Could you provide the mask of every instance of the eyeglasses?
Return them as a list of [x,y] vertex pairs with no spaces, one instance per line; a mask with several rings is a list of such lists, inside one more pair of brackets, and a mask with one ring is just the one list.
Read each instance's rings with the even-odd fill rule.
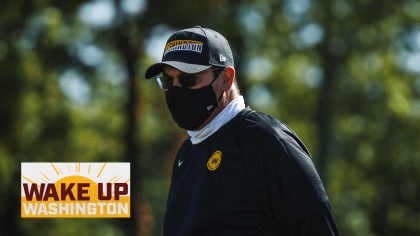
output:
[[[178,76],[178,80],[182,87],[190,88],[196,85],[197,78],[196,76],[209,71],[213,71],[217,70],[215,74],[215,79],[219,76],[220,72],[225,68],[213,68],[194,74],[183,73],[179,75]],[[173,77],[168,76],[164,74],[161,75],[156,77],[156,80],[158,84],[160,89],[169,89],[173,84]]]

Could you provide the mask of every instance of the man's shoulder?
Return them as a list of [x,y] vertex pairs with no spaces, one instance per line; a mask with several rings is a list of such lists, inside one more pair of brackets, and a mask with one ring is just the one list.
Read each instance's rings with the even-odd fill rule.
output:
[[232,129],[232,134],[236,135],[245,136],[250,136],[257,139],[263,136],[265,137],[280,138],[280,139],[285,138],[287,133],[294,135],[296,134],[283,122],[276,118],[261,112],[252,111],[248,113],[234,129]]
[[235,137],[240,144],[247,146],[247,145],[272,148],[285,150],[290,148],[290,146],[297,146],[309,156],[311,155],[303,143],[295,132],[283,122],[276,118],[261,112],[252,111],[248,113],[234,129],[232,129],[230,133]]
[[185,139],[182,144],[181,147],[187,146],[188,145],[192,145],[191,142],[191,137],[189,136],[186,138]]
[[[284,139],[297,138],[297,135],[285,124],[281,121],[269,115],[252,110],[248,106],[239,113],[231,120],[203,142],[197,145],[201,146],[207,145],[218,139],[233,137],[242,144],[250,142],[259,143],[263,142],[267,144],[277,143],[281,140]],[[183,143],[182,147],[187,147],[192,145],[190,140],[188,137]]]

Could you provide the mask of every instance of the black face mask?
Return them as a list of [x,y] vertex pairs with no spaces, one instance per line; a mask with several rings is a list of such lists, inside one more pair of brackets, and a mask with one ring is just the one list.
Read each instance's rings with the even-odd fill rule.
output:
[[176,86],[172,86],[169,90],[165,92],[167,105],[171,113],[174,120],[178,125],[181,128],[188,130],[194,130],[201,126],[207,119],[218,105],[219,102],[223,95],[224,90],[218,100],[212,86],[213,82],[217,79],[218,75],[209,85],[198,89],[192,89],[181,87]]

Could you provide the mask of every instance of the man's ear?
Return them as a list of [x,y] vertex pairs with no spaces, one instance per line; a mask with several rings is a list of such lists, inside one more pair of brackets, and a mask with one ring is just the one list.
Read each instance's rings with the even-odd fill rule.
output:
[[229,66],[230,67],[226,67],[225,72],[225,83],[223,83],[223,90],[227,91],[232,85],[233,81],[235,77],[235,70],[234,68]]

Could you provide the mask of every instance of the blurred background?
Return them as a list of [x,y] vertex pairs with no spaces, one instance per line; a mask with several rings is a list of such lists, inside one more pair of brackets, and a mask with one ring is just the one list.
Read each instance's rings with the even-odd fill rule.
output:
[[[420,235],[420,0],[266,0],[256,1],[202,0],[95,0],[91,1],[27,0],[2,0],[0,4],[0,164],[0,235],[162,235],[164,214],[174,158],[187,133],[174,123],[167,109],[164,95],[153,80],[144,80],[144,72],[151,64],[160,61],[166,41],[173,32],[198,25],[216,30],[227,38],[234,53],[238,84],[246,104],[255,110],[264,112],[285,122],[297,133],[312,154],[317,169],[325,185],[339,231],[343,236]],[[131,162],[132,215],[131,219],[20,219],[20,162],[90,162]]]

